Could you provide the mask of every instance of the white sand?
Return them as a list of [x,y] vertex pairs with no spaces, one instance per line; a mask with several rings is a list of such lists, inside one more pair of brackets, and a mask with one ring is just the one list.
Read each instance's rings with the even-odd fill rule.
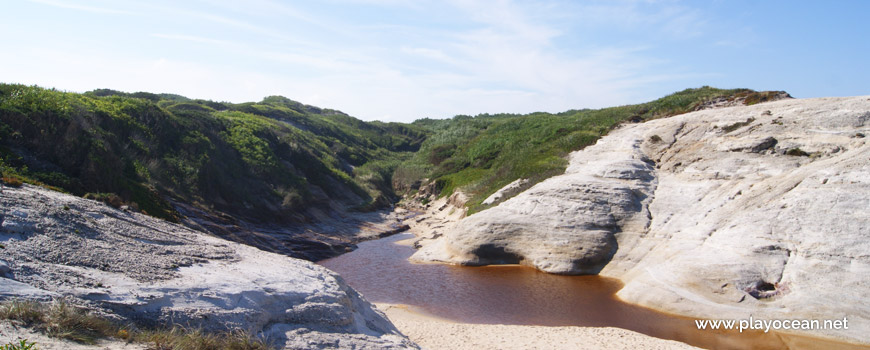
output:
[[656,338],[624,329],[608,327],[604,328],[592,327],[559,327],[473,324],[459,323],[427,315],[417,312],[405,305],[385,304],[376,304],[405,335],[425,349],[432,350],[474,350],[497,349],[501,350],[556,349],[698,349],[683,343]]

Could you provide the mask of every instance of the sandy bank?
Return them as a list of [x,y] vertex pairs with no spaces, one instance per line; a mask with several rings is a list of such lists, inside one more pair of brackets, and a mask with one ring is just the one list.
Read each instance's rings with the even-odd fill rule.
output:
[[476,324],[459,323],[422,314],[405,305],[383,304],[375,304],[379,309],[383,311],[402,333],[425,349],[432,350],[449,349],[453,350],[512,349],[670,349],[698,349],[683,343],[660,339],[618,328],[607,327],[603,328],[591,327],[558,327]]

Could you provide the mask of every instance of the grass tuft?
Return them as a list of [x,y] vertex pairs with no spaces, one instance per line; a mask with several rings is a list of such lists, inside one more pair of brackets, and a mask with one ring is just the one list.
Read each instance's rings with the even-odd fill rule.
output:
[[151,331],[142,333],[139,338],[147,342],[152,344],[154,350],[266,350],[271,348],[268,344],[242,331],[230,331],[218,333],[211,333],[205,332],[200,329],[191,329],[177,326],[167,330]]
[[58,338],[66,339],[85,344],[94,344],[96,339],[103,338],[116,333],[118,328],[109,321],[62,301],[58,300],[51,303],[44,303],[22,300],[12,300],[0,304],[0,318],[18,322],[44,332],[50,336]]
[[71,340],[79,343],[88,344],[95,344],[97,339],[110,337],[117,333],[118,327],[111,322],[105,319],[92,314],[83,309],[72,306],[65,302],[54,302],[49,306],[48,313],[44,327],[48,335],[53,337]]
[[[264,350],[273,349],[267,343],[242,331],[206,332],[200,329],[186,328],[177,326],[170,328],[139,331],[126,327],[122,327],[111,321],[61,300],[45,303],[23,300],[10,300],[0,303],[0,318],[20,323],[55,338],[66,339],[85,344],[94,344],[100,339],[113,338],[133,342],[148,344],[150,349],[159,350]],[[0,350],[8,350],[1,346]],[[8,349],[18,349],[14,347]]]
[[0,345],[0,350],[33,350],[37,349],[35,343],[31,342],[26,339],[21,339],[17,342],[10,342],[4,345]]

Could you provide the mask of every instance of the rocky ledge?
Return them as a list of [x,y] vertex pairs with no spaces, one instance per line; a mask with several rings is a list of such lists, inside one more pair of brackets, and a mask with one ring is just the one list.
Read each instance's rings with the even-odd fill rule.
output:
[[298,349],[352,348],[357,349],[397,349],[418,348],[395,328],[384,315],[343,282],[340,277],[321,266],[213,237],[188,228],[136,213],[113,209],[100,203],[27,185],[18,188],[0,187],[0,239],[3,255],[0,265],[0,298],[18,298],[44,300],[61,297],[118,318],[142,325],[177,324],[209,330],[240,329],[263,337],[280,348]]
[[501,204],[461,220],[435,240],[428,241],[411,259],[475,265],[516,262],[558,274],[600,274],[622,279],[626,285],[617,295],[627,301],[694,317],[746,319],[849,319],[849,330],[810,331],[814,334],[870,343],[870,201],[870,148],[865,137],[870,128],[870,96],[845,98],[792,99],[747,106],[704,110],[670,118],[623,126],[586,149],[571,154],[566,173],[540,183]]

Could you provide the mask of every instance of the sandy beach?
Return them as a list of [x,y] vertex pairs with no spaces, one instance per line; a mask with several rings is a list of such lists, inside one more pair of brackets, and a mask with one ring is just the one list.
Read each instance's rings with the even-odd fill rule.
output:
[[680,342],[656,338],[624,329],[608,327],[556,327],[509,325],[474,324],[460,323],[423,314],[406,305],[386,304],[375,304],[378,308],[386,313],[389,318],[401,332],[425,349],[432,350],[473,350],[496,349],[502,350],[553,349],[699,349]]

